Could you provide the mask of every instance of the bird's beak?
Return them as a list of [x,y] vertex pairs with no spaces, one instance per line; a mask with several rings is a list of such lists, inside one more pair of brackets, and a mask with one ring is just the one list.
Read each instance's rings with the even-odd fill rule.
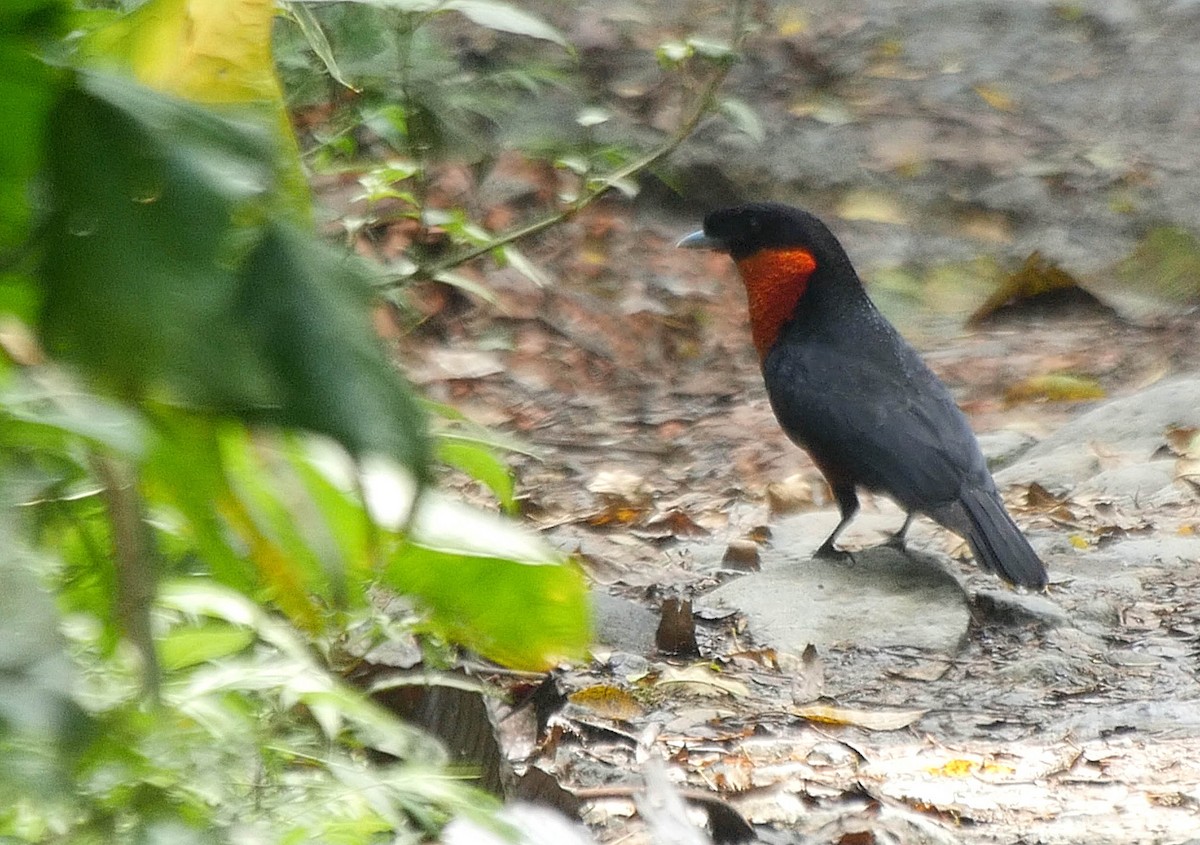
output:
[[675,244],[677,248],[700,249],[708,249],[723,252],[729,252],[729,245],[725,240],[707,235],[704,231],[700,230],[687,235]]

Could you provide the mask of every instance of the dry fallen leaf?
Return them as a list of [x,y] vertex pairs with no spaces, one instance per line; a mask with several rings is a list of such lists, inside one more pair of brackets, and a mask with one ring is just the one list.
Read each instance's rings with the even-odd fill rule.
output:
[[816,701],[822,694],[825,682],[825,663],[814,646],[810,642],[805,649],[800,659],[801,669],[793,675],[791,690],[792,701],[797,704],[804,704]]
[[729,568],[747,571],[760,571],[761,565],[758,544],[751,540],[732,540],[728,545],[722,559],[722,565]]
[[15,363],[25,366],[33,366],[43,363],[44,355],[37,340],[32,331],[21,322],[12,318],[6,317],[0,320],[0,347]]
[[806,476],[797,473],[781,481],[768,484],[766,490],[769,510],[772,515],[784,515],[803,510],[812,508],[815,503],[813,485]]
[[933,658],[922,660],[912,667],[892,669],[886,673],[890,676],[915,681],[934,681],[943,677],[953,664],[951,661]]
[[957,758],[948,761],[942,765],[930,767],[926,769],[929,774],[942,777],[961,778],[980,774],[1003,775],[1010,775],[1016,771],[1013,767],[1001,764],[979,760]]
[[606,502],[644,509],[650,500],[651,492],[643,477],[623,469],[599,471],[587,486],[587,490],[604,498]]
[[1175,478],[1189,483],[1200,489],[1200,459],[1181,459],[1176,463],[1175,472]]
[[668,667],[662,674],[656,684],[657,688],[667,686],[703,695],[728,695],[736,697],[745,697],[749,695],[749,688],[740,681],[722,675],[714,671],[706,664],[695,664],[685,667]]
[[699,656],[700,652],[696,637],[696,630],[691,601],[686,599],[668,598],[663,601],[661,608],[661,619],[655,635],[656,648],[663,654],[674,655]]
[[1033,481],[1027,488],[1024,500],[1021,504],[1023,511],[1047,515],[1061,522],[1072,523],[1076,521],[1076,514],[1072,511],[1066,498],[1055,496],[1039,483]]
[[860,830],[858,831],[851,831],[843,833],[836,841],[836,845],[877,845],[878,840],[873,831],[869,830]]
[[967,320],[968,325],[973,326],[1026,309],[1077,307],[1113,313],[1111,309],[1091,293],[1080,286],[1074,277],[1035,251],[1027,259],[1019,270],[1007,277],[979,308]]
[[413,380],[421,384],[426,384],[441,381],[474,380],[504,372],[499,356],[495,352],[484,350],[458,349],[435,349],[428,353],[426,363],[422,370],[412,375]]
[[855,190],[846,194],[837,204],[836,212],[839,217],[845,220],[865,221],[895,224],[905,224],[909,222],[909,216],[897,198],[891,195],[876,191],[862,190]]
[[1054,401],[1082,401],[1104,398],[1106,394],[1103,388],[1093,379],[1065,374],[1046,374],[1025,379],[1009,387],[1005,393],[1005,402],[1010,405],[1039,400]]
[[1008,112],[1014,111],[1016,106],[1015,101],[1008,93],[995,86],[985,84],[973,85],[973,89],[980,98],[991,107],[999,111]]
[[616,720],[629,721],[639,717],[643,714],[643,708],[630,693],[618,687],[607,685],[595,685],[569,694],[568,699],[572,704],[585,709],[596,715]]
[[645,521],[634,534],[644,539],[659,540],[670,539],[678,537],[692,537],[705,536],[710,532],[700,525],[686,512],[678,508],[672,508],[657,513]]
[[1193,427],[1170,427],[1165,433],[1165,440],[1171,452],[1175,455],[1181,457],[1200,457],[1200,429]]
[[592,526],[601,527],[611,525],[627,525],[637,522],[644,515],[644,510],[639,508],[616,505],[610,505],[602,510],[587,517],[586,522]]
[[924,716],[927,711],[914,709],[886,709],[868,710],[848,708],[824,703],[814,703],[790,708],[791,714],[805,720],[824,724],[852,726],[877,731],[899,730],[912,724]]
[[1189,483],[1200,488],[1200,429],[1192,427],[1175,427],[1168,430],[1165,435],[1168,446],[1172,454],[1178,456],[1175,466],[1175,478]]

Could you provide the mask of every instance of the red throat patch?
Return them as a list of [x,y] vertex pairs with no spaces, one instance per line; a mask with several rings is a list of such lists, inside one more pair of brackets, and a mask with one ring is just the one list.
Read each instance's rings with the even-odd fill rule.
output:
[[761,361],[765,358],[783,325],[792,316],[798,303],[805,293],[809,279],[818,266],[812,253],[800,247],[763,249],[735,263],[746,287],[753,340]]

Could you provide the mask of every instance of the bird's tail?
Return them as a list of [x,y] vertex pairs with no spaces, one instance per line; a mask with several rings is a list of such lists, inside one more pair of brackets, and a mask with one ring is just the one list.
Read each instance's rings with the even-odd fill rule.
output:
[[986,569],[992,571],[1011,584],[1039,590],[1046,586],[1048,578],[1045,566],[1008,513],[995,490],[975,488],[964,491],[959,501],[966,516],[966,522],[964,534],[977,562]]

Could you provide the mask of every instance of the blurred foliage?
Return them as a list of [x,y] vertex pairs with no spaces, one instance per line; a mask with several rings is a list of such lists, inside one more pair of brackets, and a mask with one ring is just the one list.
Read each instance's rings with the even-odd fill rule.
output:
[[[453,268],[484,254],[546,282],[512,242],[559,222],[609,190],[636,191],[634,176],[672,150],[705,115],[719,110],[749,134],[762,131],[749,108],[715,95],[737,52],[744,4],[735,4],[735,37],[728,46],[688,39],[658,51],[664,71],[704,85],[675,135],[641,156],[600,136],[610,112],[589,106],[551,135],[528,134],[528,150],[576,180],[547,218],[496,236],[458,207],[435,207],[429,197],[434,165],[443,159],[491,161],[500,145],[499,127],[514,105],[568,87],[575,54],[559,31],[527,11],[493,0],[367,0],[286,4],[274,57],[267,41],[277,12],[270,0],[98,0],[82,11],[69,0],[12,0],[0,7],[0,87],[8,123],[0,141],[0,455],[0,541],[6,546],[0,625],[0,840],[20,842],[413,842],[428,838],[456,814],[491,824],[492,802],[446,771],[442,749],[343,682],[335,669],[381,641],[419,631],[430,654],[445,660],[454,644],[515,667],[540,670],[582,654],[589,641],[583,579],[558,553],[499,513],[468,507],[429,487],[439,463],[479,480],[508,514],[515,510],[513,480],[499,454],[513,445],[445,408],[422,403],[396,372],[369,324],[373,293],[402,278],[436,278],[487,294]],[[451,255],[414,248],[386,272],[315,237],[301,148],[291,133],[279,70],[293,101],[329,107],[307,159],[316,170],[354,172],[370,213],[347,230],[399,218],[448,236]],[[463,26],[549,47],[555,58],[516,49],[482,57],[459,48]],[[402,618],[384,612],[372,596],[400,593],[412,601]]]
[[[0,84],[10,129],[0,137],[0,463],[4,591],[0,611],[0,839],[22,842],[178,842],[417,841],[457,814],[487,814],[490,802],[445,772],[442,751],[341,681],[322,656],[340,652],[351,629],[376,642],[395,626],[368,598],[378,588],[404,592],[418,603],[412,620],[432,641],[451,640],[514,666],[540,669],[581,653],[589,641],[582,577],[536,537],[496,514],[470,509],[426,488],[435,459],[476,476],[512,510],[512,481],[487,438],[455,419],[430,436],[425,412],[368,326],[376,270],[313,236],[295,141],[281,126],[282,103],[263,38],[275,10],[259,0],[201,4],[152,0],[125,17],[107,9],[75,17],[68,0],[18,0],[0,9]],[[449,4],[476,23],[488,21],[496,4]],[[67,39],[71,25],[91,33]]]
[[[720,84],[734,63],[746,30],[746,2],[731,5],[732,34],[728,44],[695,38],[661,44],[655,53],[666,83],[695,98],[675,131],[649,152],[638,150],[621,127],[606,130],[615,113],[592,92],[578,91],[574,51],[560,32],[533,14],[497,0],[289,0],[285,5],[290,23],[275,32],[279,65],[294,103],[318,103],[330,113],[311,129],[315,145],[306,155],[316,171],[356,174],[367,212],[341,220],[351,235],[407,218],[437,237],[418,236],[389,266],[391,285],[431,278],[488,299],[488,292],[454,269],[484,255],[542,285],[548,280],[514,243],[561,222],[613,189],[631,197],[638,192],[636,176],[665,157],[709,114],[720,114],[737,129],[761,141],[763,125],[745,102],[718,96]],[[464,209],[430,195],[438,163],[448,158],[487,169],[503,149],[548,163],[559,177],[551,205],[540,218],[499,234],[486,230]],[[525,45],[553,45],[549,51],[506,41],[503,48],[484,46],[460,25],[464,19],[490,35],[499,32],[523,36]]]
[[[440,18],[459,16],[481,26],[554,43],[565,59],[572,54],[562,34],[530,13],[490,0],[387,0],[357,0],[345,3],[293,2],[285,4],[292,27],[280,26],[276,37],[281,69],[296,102],[333,103],[335,111],[315,132],[316,145],[307,155],[315,171],[356,173],[368,211],[362,218],[343,221],[351,233],[407,217],[445,234],[451,247],[481,247],[494,238],[461,209],[432,207],[427,198],[436,163],[452,156],[457,161],[481,162],[494,157],[501,128],[520,103],[550,87],[565,87],[569,66],[529,53],[519,53],[520,63],[509,65],[483,59],[463,60],[461,48]],[[486,297],[486,293],[447,267],[429,274],[423,268],[434,257],[417,245],[391,269],[402,278],[426,275]],[[493,257],[542,283],[544,279],[514,245],[503,245],[492,251]],[[580,148],[574,133],[546,148],[537,141],[541,153]],[[589,150],[588,161],[618,154],[610,149]]]

